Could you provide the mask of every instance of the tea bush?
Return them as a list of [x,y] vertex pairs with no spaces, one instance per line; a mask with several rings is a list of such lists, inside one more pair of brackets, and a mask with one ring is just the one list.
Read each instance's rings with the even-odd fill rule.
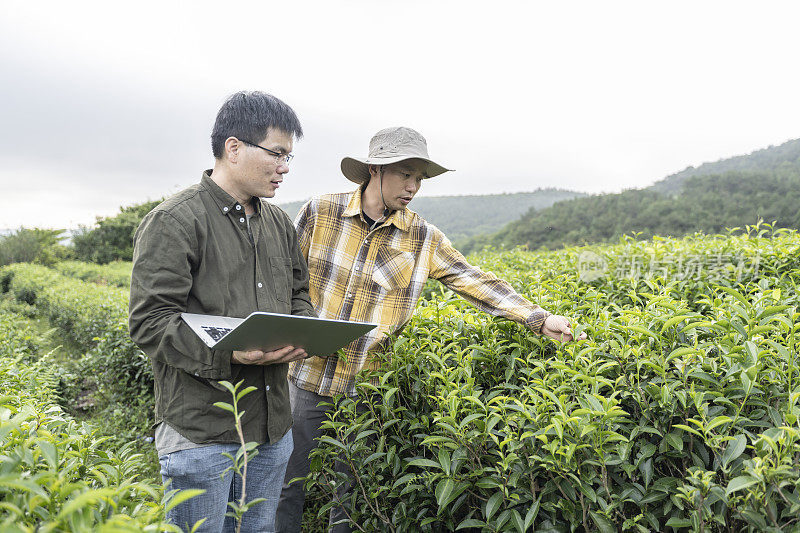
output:
[[35,302],[38,313],[59,329],[60,333],[74,341],[84,355],[78,360],[62,366],[60,374],[66,397],[77,403],[77,397],[89,389],[95,410],[106,413],[105,419],[121,440],[149,435],[152,420],[153,384],[152,369],[146,356],[129,338],[127,324],[128,293],[126,289],[87,282],[61,275],[50,269],[28,264],[16,264],[0,269],[0,279],[8,291],[20,299]]
[[[341,399],[318,449],[313,453],[310,488],[331,501],[343,477],[334,470],[338,460],[354,475],[354,489],[344,505],[361,531],[663,531],[668,530],[721,531],[783,531],[800,529],[800,374],[798,363],[800,304],[798,298],[800,235],[760,226],[738,236],[636,241],[627,237],[615,246],[547,252],[484,253],[473,258],[552,311],[576,317],[589,335],[588,341],[559,345],[532,335],[519,325],[482,315],[447,291],[434,290],[386,355],[376,385],[360,382],[357,401],[369,407],[359,410],[351,399]],[[606,261],[605,275],[586,282],[578,280],[580,256],[588,250]],[[698,272],[698,266],[715,267],[713,272]]]
[[[546,252],[483,252],[470,259],[511,282],[519,291],[550,310],[575,317],[591,338],[562,346],[532,335],[517,324],[489,317],[431,283],[411,323],[396,339],[374,386],[366,379],[357,389],[366,411],[344,398],[313,458],[309,499],[324,515],[341,479],[333,467],[340,460],[355,473],[355,488],[344,505],[361,531],[500,531],[797,530],[800,513],[800,372],[797,359],[800,236],[761,225],[737,235],[641,240],[626,236],[617,245]],[[125,317],[128,296],[123,289],[79,281],[35,265],[12,265],[0,269],[0,290],[26,302],[81,343],[86,352],[73,376],[96,375],[99,408],[131,435],[146,428],[152,408],[152,380],[149,363],[128,338]],[[61,266],[62,271],[91,280],[89,268]],[[318,531],[322,518],[307,518],[303,530]],[[22,351],[35,350],[35,342],[26,348],[24,337],[15,341]]]
[[177,529],[164,523],[163,493],[160,483],[140,477],[145,468],[140,455],[133,453],[130,446],[114,449],[88,425],[75,422],[55,404],[57,378],[45,361],[23,364],[35,342],[25,318],[5,312],[0,312],[0,444],[0,530],[12,532],[57,531],[85,531],[100,528],[109,531],[160,531]]
[[0,310],[0,354],[14,354],[18,359],[29,361],[39,355],[40,348],[39,337],[38,333],[24,316],[10,313],[4,310]]
[[[27,304],[34,305],[36,302],[37,295],[59,278],[59,275],[51,269],[43,266],[24,263],[14,263],[0,268],[0,292],[5,293],[11,291],[16,299]],[[23,273],[14,282],[12,287],[12,281],[15,277],[17,273]]]
[[53,268],[63,275],[98,284],[129,288],[130,282],[132,263],[128,261],[116,261],[102,265],[79,261],[62,261],[54,265]]

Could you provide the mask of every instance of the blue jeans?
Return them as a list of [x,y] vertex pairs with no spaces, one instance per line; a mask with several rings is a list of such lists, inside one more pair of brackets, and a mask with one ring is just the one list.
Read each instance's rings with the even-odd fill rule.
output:
[[[165,483],[170,482],[168,489],[205,489],[205,493],[183,502],[168,512],[167,520],[187,531],[199,520],[206,519],[198,531],[205,532],[235,532],[235,519],[224,516],[229,510],[227,502],[240,500],[242,491],[242,479],[231,470],[225,471],[232,463],[230,459],[222,455],[223,451],[235,456],[240,447],[238,444],[217,444],[209,446],[179,451],[160,456],[161,474]],[[243,515],[242,532],[275,532],[275,515],[288,461],[293,449],[292,430],[273,445],[266,443],[257,447],[258,454],[248,461],[246,495],[248,502],[259,497],[267,500],[253,506]]]

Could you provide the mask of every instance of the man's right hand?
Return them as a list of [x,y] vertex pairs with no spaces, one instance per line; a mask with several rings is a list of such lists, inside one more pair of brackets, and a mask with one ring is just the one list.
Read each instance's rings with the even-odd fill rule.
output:
[[540,330],[542,334],[554,340],[564,342],[569,342],[575,340],[583,340],[587,339],[587,333],[581,332],[580,336],[576,339],[573,337],[572,324],[568,318],[560,315],[548,315]]
[[286,363],[308,357],[307,354],[302,348],[295,348],[292,346],[287,346],[277,350],[266,352],[258,350],[246,351],[232,351],[231,363],[250,365],[266,365],[282,363]]

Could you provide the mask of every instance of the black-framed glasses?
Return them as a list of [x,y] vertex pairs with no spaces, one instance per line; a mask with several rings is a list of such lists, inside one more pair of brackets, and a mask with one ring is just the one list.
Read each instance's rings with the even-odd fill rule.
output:
[[240,140],[244,143],[251,146],[260,148],[264,150],[275,157],[276,164],[281,165],[288,165],[294,156],[293,154],[283,154],[261,146],[257,144],[241,139]]

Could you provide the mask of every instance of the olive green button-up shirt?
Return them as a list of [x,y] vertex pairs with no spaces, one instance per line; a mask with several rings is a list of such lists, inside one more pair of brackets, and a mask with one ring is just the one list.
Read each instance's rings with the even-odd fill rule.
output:
[[239,409],[246,411],[243,420],[244,436],[247,441],[274,442],[281,438],[292,425],[287,386],[287,363],[263,366],[231,364],[231,351],[212,350],[181,320],[180,312],[245,317],[255,311],[316,316],[309,298],[307,265],[300,252],[293,224],[282,210],[262,200],[254,199],[256,213],[249,219],[250,233],[244,207],[212,181],[210,169],[203,174],[201,182],[164,201],[145,217],[135,234],[129,321],[131,337],[151,359],[155,380],[156,424],[165,421],[190,441],[200,444],[238,442],[232,414],[214,406],[215,402],[232,402],[231,395],[218,381],[244,382],[242,388],[252,386],[257,389],[240,399]]

